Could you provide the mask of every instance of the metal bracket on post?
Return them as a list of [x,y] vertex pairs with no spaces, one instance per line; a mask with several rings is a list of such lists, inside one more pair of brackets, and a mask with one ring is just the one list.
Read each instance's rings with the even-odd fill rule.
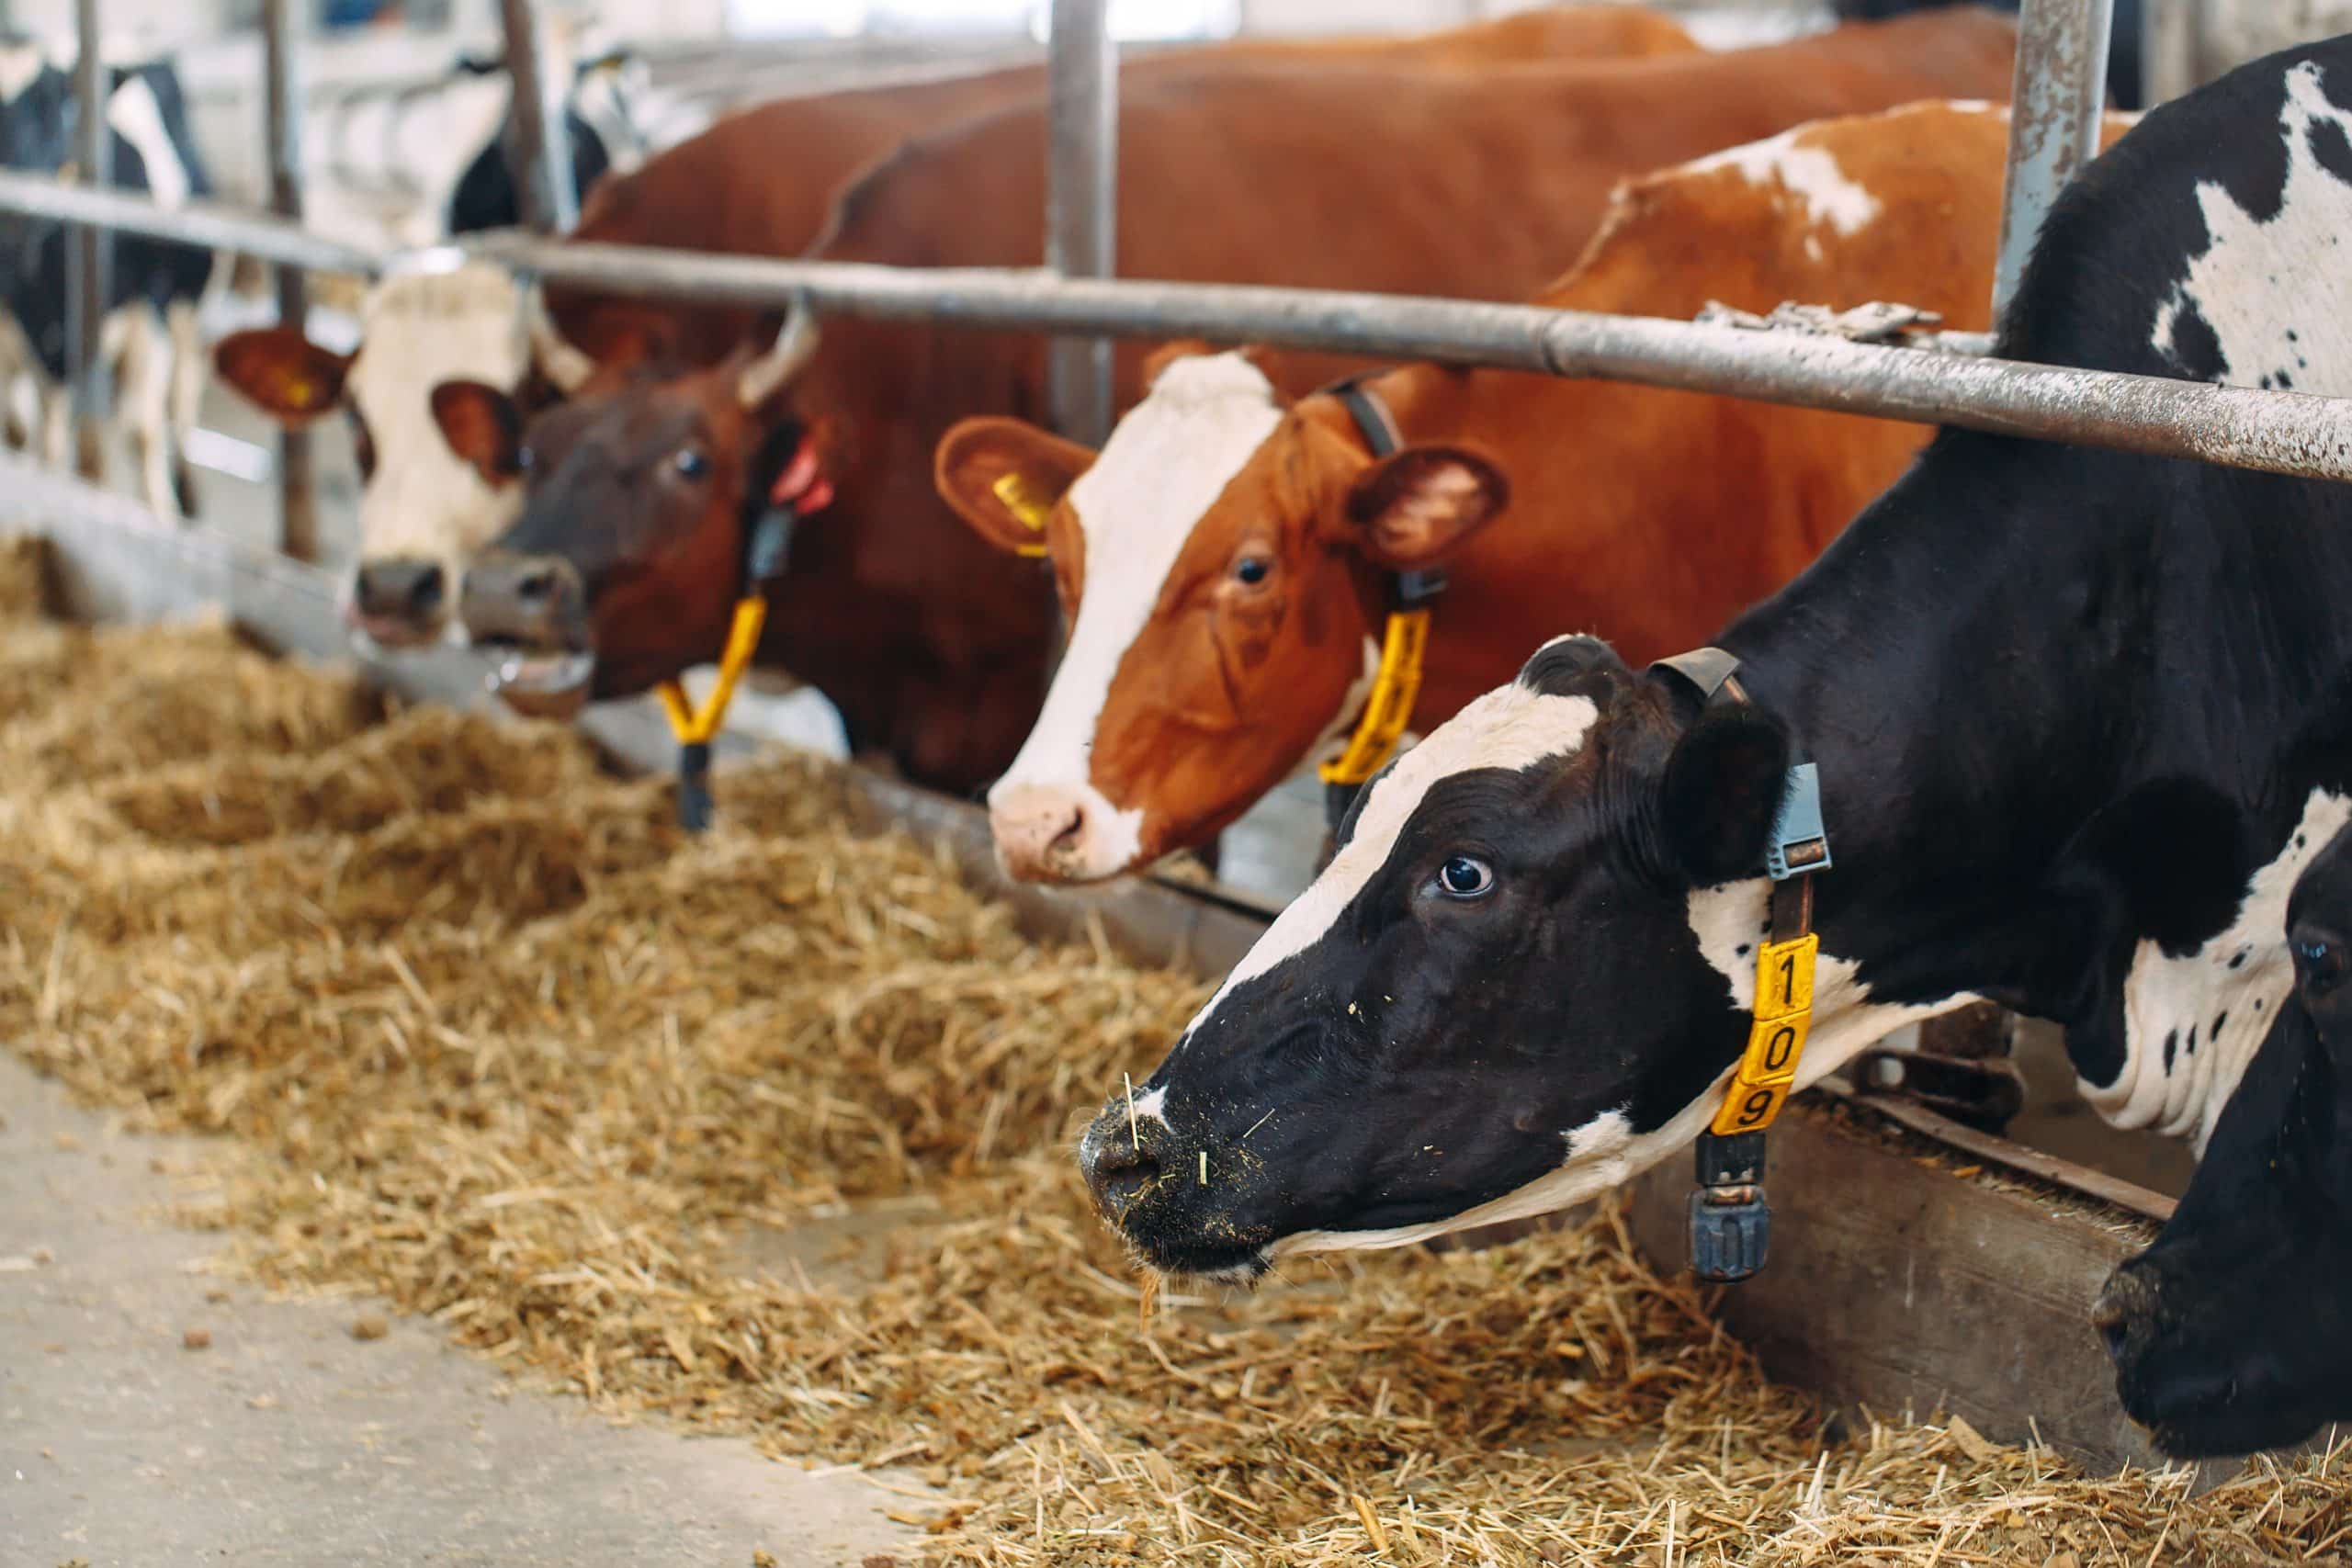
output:
[[2070,178],[2098,152],[2111,31],[2113,0],[2021,0],[2012,99],[2012,114],[1993,299],[1996,331],[2017,287],[2050,209]]
[[[72,378],[71,400],[76,436],[76,463],[85,479],[103,479],[104,459],[100,422],[111,399],[102,343],[111,286],[112,234],[110,230],[85,222],[74,232],[67,269],[67,367]],[[78,52],[74,74],[76,111],[74,158],[82,183],[97,190],[113,185],[109,75],[103,51],[99,0],[75,0]]]
[[570,63],[554,46],[537,0],[499,0],[505,41],[505,61],[513,85],[506,144],[507,156],[515,175],[525,225],[545,233],[566,234],[577,224],[577,200],[566,110]]
[[[298,222],[301,215],[302,174],[301,119],[303,102],[299,68],[297,0],[262,0],[265,78],[265,137],[271,210]],[[314,562],[321,558],[309,433],[301,429],[286,428],[279,432],[280,550],[294,559]],[[307,325],[307,287],[303,269],[281,264],[275,271],[279,322],[299,331]]]

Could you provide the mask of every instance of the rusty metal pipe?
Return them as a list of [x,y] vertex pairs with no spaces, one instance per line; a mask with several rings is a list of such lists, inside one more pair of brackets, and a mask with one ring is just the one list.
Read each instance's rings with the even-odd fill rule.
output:
[[2050,209],[2073,175],[2097,154],[2111,35],[2113,0],[2022,0],[2012,96],[2012,111],[1993,302],[1996,323],[2014,294]]

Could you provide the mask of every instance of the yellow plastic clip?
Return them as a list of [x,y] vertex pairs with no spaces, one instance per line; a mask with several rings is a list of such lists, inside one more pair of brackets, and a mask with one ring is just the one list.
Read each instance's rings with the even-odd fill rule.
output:
[[1792,1089],[1809,1030],[1819,937],[1810,933],[1784,942],[1764,944],[1758,952],[1756,998],[1750,1039],[1724,1104],[1709,1128],[1718,1137],[1762,1131],[1775,1120]]
[[[1016,520],[1032,531],[1042,535],[1049,519],[1056,498],[1039,493],[1021,470],[1009,469],[991,483],[990,491]],[[1016,547],[1016,554],[1035,558],[1047,554],[1047,547],[1041,538],[1037,543]]]
[[682,685],[674,680],[662,682],[656,689],[677,739],[682,745],[710,741],[718,728],[737,687],[756,649],[763,627],[767,606],[764,596],[750,595],[737,602],[729,637],[720,660],[717,682],[699,712],[689,702]]
[[1383,648],[1373,687],[1356,728],[1340,757],[1319,767],[1319,776],[1328,784],[1357,785],[1371,778],[1389,759],[1410,717],[1421,683],[1430,612],[1425,608],[1390,613],[1385,625]]

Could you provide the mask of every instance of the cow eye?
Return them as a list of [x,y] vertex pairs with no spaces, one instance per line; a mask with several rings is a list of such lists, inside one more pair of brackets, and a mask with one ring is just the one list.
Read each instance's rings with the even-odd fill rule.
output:
[[1485,861],[1467,855],[1456,854],[1444,861],[1438,870],[1435,880],[1438,890],[1445,896],[1456,899],[1474,899],[1483,897],[1492,889],[1495,880],[1492,869]]
[[682,478],[691,480],[702,478],[708,469],[708,458],[697,448],[685,446],[673,455],[673,470]]
[[1252,555],[1240,558],[1234,565],[1233,575],[1241,583],[1253,586],[1263,581],[1271,572],[1271,562],[1265,558]]
[[2324,996],[2335,990],[2346,979],[2347,967],[2345,951],[2339,942],[2328,938],[2302,935],[2295,938],[2292,943],[2293,956],[2301,985],[2312,994]]

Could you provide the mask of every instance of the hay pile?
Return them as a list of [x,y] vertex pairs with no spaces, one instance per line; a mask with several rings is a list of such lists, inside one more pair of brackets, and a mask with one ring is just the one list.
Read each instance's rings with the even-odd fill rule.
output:
[[570,735],[432,711],[390,712],[333,677],[261,660],[216,627],[98,636],[25,622],[0,628],[0,1028],[33,1060],[137,1126],[234,1134],[233,1179],[204,1218],[242,1235],[242,1265],[277,1287],[382,1294],[522,1374],[562,1384],[612,1412],[743,1434],[809,1462],[903,1467],[933,1488],[898,1500],[936,1556],[990,1562],[1475,1561],[1544,1564],[2118,1563],[2327,1561],[2352,1534],[2352,1499],[2329,1461],[2268,1469],[2193,1502],[2180,1475],[2089,1481],[2046,1453],[1995,1447],[1959,1424],[1836,1433],[1714,1329],[1692,1292],[1648,1274],[1609,1219],[1486,1253],[1378,1255],[1233,1302],[1168,1296],[1146,1326],[1129,1274],[1075,1187],[1066,1140],[1123,1067],[1153,1061],[1204,987],[1086,950],[1037,951],[910,841],[846,837],[804,765],[780,761],[727,778],[723,829],[696,842],[674,831],[663,785],[609,779]]

